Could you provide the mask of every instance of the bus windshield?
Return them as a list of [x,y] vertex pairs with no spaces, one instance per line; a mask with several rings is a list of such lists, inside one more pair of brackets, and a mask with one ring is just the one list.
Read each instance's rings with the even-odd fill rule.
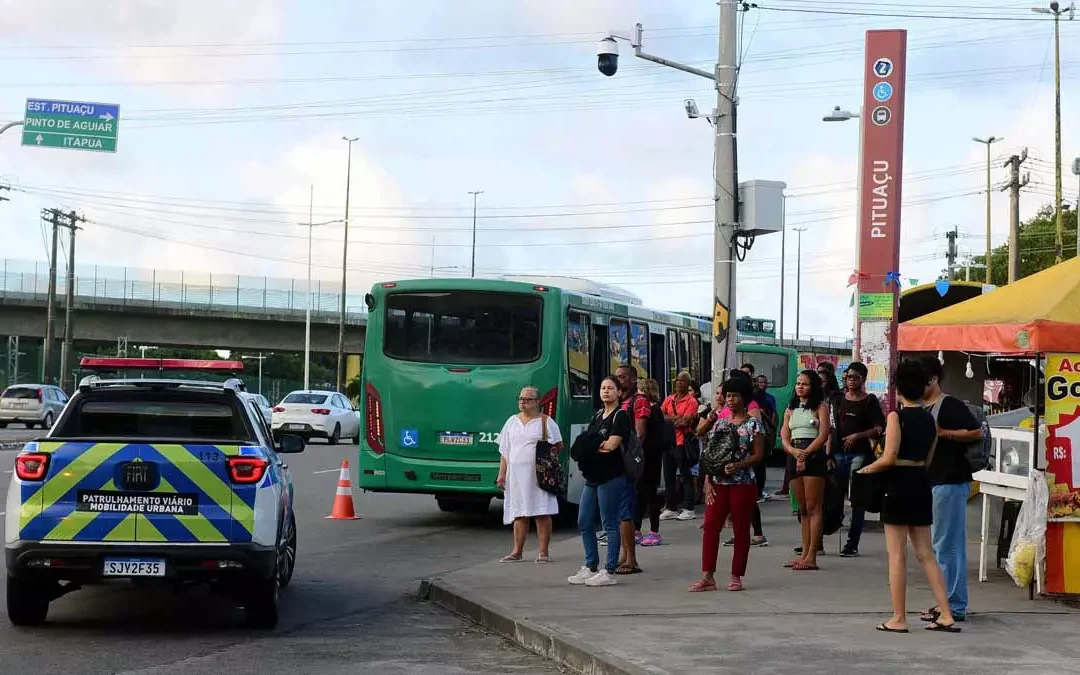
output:
[[432,292],[393,293],[386,297],[384,352],[390,358],[408,361],[469,364],[516,364],[532,362],[539,358],[542,299],[535,295],[495,292],[447,291]]

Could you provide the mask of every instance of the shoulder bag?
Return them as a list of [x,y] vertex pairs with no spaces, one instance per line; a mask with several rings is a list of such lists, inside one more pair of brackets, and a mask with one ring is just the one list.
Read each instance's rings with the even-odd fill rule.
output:
[[555,446],[548,441],[547,424],[548,419],[546,415],[541,415],[542,427],[542,439],[536,443],[536,479],[539,488],[545,491],[562,497],[566,489],[566,482],[561,460]]

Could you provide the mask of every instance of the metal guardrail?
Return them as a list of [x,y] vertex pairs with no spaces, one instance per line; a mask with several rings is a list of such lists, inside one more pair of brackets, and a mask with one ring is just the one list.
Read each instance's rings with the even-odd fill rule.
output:
[[[228,311],[259,314],[304,313],[310,301],[313,316],[338,316],[340,309],[340,284],[313,280],[309,291],[306,280],[120,267],[75,265],[74,293],[79,303],[174,307],[187,310]],[[48,263],[5,259],[0,264],[0,297],[32,295],[46,297],[48,288]],[[367,317],[363,294],[346,294],[346,320],[353,324]],[[66,273],[58,267],[56,296],[63,299],[67,289]]]

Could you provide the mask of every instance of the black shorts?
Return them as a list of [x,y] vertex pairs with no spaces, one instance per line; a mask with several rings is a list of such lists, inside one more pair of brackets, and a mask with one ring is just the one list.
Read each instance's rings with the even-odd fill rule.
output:
[[[803,471],[797,471],[797,461],[795,457],[789,454],[787,458],[787,466],[789,474],[792,478],[813,477],[826,477],[828,472],[826,452],[821,448],[807,457],[805,462]],[[797,448],[803,449],[809,446],[813,440],[801,439],[796,439],[791,443]]]

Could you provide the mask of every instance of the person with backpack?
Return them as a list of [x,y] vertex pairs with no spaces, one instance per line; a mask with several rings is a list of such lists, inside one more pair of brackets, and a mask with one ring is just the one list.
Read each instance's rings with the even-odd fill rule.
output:
[[648,514],[650,527],[649,532],[640,538],[640,546],[647,547],[661,545],[664,541],[659,533],[660,517],[664,502],[658,491],[662,470],[662,459],[665,453],[665,430],[666,422],[661,407],[659,383],[654,379],[644,379],[639,382],[639,393],[649,402],[650,411],[646,426],[646,433],[641,437],[645,459],[641,478],[638,482],[637,507],[634,524],[636,531],[640,537],[646,512]]
[[[941,361],[929,355],[921,361],[929,379],[924,402],[937,422],[939,431],[937,447],[929,470],[933,496],[933,522],[931,531],[934,553],[944,574],[949,606],[955,621],[965,621],[968,602],[966,525],[967,505],[974,473],[968,458],[968,445],[982,443],[984,436],[980,422],[974,416],[965,402],[942,391],[943,371]],[[921,620],[928,622],[936,621],[942,614],[940,607],[935,606],[922,613]]]
[[743,591],[742,578],[745,574],[749,555],[751,520],[757,497],[757,486],[752,467],[764,458],[764,439],[760,421],[749,413],[748,405],[751,401],[752,386],[748,378],[732,377],[724,383],[721,390],[729,415],[724,418],[715,408],[701,424],[712,427],[701,453],[700,472],[703,477],[706,507],[702,541],[702,577],[688,588],[689,592],[717,591],[715,575],[720,544],[720,531],[730,515],[735,538],[728,591]]
[[[619,407],[619,384],[612,375],[602,379],[599,390],[602,406],[586,429],[575,440],[571,449],[571,458],[575,460],[585,482],[579,502],[578,525],[584,548],[584,563],[578,572],[568,578],[569,584],[593,587],[611,586],[617,583],[615,575],[620,552],[619,521],[625,499],[626,481],[626,469],[622,449],[632,433],[630,416]],[[605,567],[599,568],[599,546],[596,534],[596,523],[599,519],[607,536],[608,543]]]
[[[625,476],[626,488],[620,514],[620,526],[621,552],[616,574],[622,575],[641,573],[641,569],[636,558],[636,545],[641,538],[640,527],[635,528],[636,514],[638,510],[638,494],[644,466],[637,476],[629,473]],[[632,421],[631,436],[643,447],[647,437],[649,420],[651,413],[650,401],[638,392],[638,374],[636,368],[624,363],[617,368],[615,376],[620,388],[620,409],[628,413]]]

